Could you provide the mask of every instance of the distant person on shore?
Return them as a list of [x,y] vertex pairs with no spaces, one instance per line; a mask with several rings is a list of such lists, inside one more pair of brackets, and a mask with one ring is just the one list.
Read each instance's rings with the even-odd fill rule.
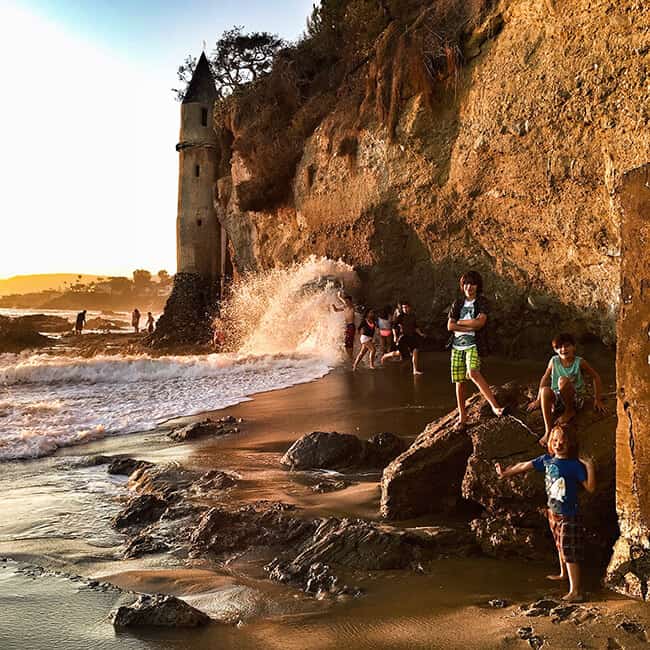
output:
[[395,344],[397,349],[382,356],[381,362],[392,359],[406,360],[411,358],[414,376],[423,374],[419,365],[419,350],[423,343],[425,336],[417,324],[417,317],[408,300],[401,300],[401,311],[397,317],[393,320],[393,335]]
[[368,353],[369,355],[369,368],[375,370],[374,362],[375,354],[374,336],[376,328],[375,315],[373,309],[367,309],[364,315],[363,319],[358,328],[360,335],[360,340],[361,348],[353,364],[352,370],[355,371],[363,358]]
[[76,319],[74,330],[74,335],[81,335],[84,326],[86,321],[86,311],[88,310],[83,310],[77,314]]
[[341,290],[336,293],[340,305],[332,304],[331,307],[335,312],[343,312],[345,321],[344,338],[344,345],[350,360],[352,359],[355,335],[354,310],[354,305],[351,296],[347,294],[343,294]]
[[147,325],[146,323],[147,331],[150,335],[154,332],[155,324],[154,317],[153,317],[151,312],[148,312],[147,317]]
[[573,335],[563,332],[552,339],[552,346],[556,354],[551,358],[541,379],[537,398],[528,404],[528,411],[532,411],[541,406],[545,429],[539,444],[545,447],[553,422],[553,416],[559,415],[555,424],[564,425],[571,421],[583,406],[586,393],[583,372],[592,378],[594,395],[593,406],[595,411],[602,413],[606,410],[602,400],[602,382],[599,374],[586,360],[576,354],[576,344]]
[[389,305],[380,310],[377,317],[377,326],[379,330],[381,345],[381,350],[382,356],[391,351],[393,341],[392,324],[393,326],[392,317],[392,307]]
[[139,324],[141,316],[140,311],[136,308],[135,308],[132,313],[132,318],[131,322],[135,333],[139,333]]
[[583,530],[578,515],[578,485],[582,485],[589,493],[595,492],[596,484],[594,465],[592,458],[578,458],[578,446],[575,438],[559,426],[555,426],[550,432],[548,443],[548,453],[529,461],[518,463],[503,470],[498,462],[495,466],[497,476],[501,480],[533,469],[545,473],[545,485],[548,501],[548,520],[558,553],[560,568],[560,574],[546,576],[552,581],[569,580],[569,591],[562,599],[569,602],[578,602],[582,600],[579,562],[583,561]]
[[499,405],[487,382],[480,371],[481,356],[487,353],[486,326],[488,318],[489,305],[482,293],[483,284],[481,275],[475,271],[468,271],[461,276],[459,283],[462,296],[453,302],[449,310],[447,328],[451,333],[448,345],[451,349],[451,380],[455,387],[459,417],[456,426],[457,431],[464,431],[466,427],[466,389],[465,382],[469,379],[474,383],[490,405],[494,414],[499,418],[504,412],[504,408]]

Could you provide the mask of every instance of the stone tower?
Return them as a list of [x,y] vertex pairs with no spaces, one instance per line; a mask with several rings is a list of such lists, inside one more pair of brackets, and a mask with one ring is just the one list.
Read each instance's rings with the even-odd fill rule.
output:
[[213,128],[213,108],[217,95],[215,84],[207,58],[202,52],[181,106],[181,121],[179,142],[176,146],[179,156],[179,182],[176,236],[177,242],[177,270],[172,291],[152,337],[152,345],[162,347],[172,344],[199,343],[210,341],[212,335],[212,322],[218,312],[222,286],[223,264],[226,238],[213,206],[213,189],[217,179],[218,165],[218,141]]
[[181,106],[181,120],[179,142],[176,147],[179,154],[179,177],[177,227],[177,273],[195,273],[212,282],[219,280],[221,275],[221,227],[213,206],[213,186],[217,179],[218,155],[218,142],[213,127],[213,107],[217,94],[213,77],[206,56],[202,52]]

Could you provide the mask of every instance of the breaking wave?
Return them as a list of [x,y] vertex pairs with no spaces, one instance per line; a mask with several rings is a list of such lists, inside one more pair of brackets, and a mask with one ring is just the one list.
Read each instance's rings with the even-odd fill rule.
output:
[[149,357],[144,355],[120,356],[99,355],[91,358],[55,356],[46,354],[0,355],[0,460],[31,458],[51,454],[59,447],[77,444],[105,436],[147,430],[172,417],[228,407],[248,399],[256,393],[288,387],[324,376],[341,358],[342,317],[329,308],[340,286],[351,287],[357,280],[349,265],[324,259],[311,258],[302,264],[247,277],[235,285],[223,315],[223,323],[237,352],[205,355]]

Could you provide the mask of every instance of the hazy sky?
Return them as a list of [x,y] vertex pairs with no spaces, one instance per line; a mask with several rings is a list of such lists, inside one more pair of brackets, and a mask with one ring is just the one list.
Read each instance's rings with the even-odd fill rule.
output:
[[177,195],[179,106],[169,89],[176,86],[176,69],[188,53],[199,55],[204,40],[210,52],[220,33],[236,24],[248,30],[270,31],[292,41],[301,34],[314,0],[156,0],[0,0],[0,56],[5,66],[5,79],[0,100],[0,121],[4,131],[0,151],[0,277],[31,273],[68,272],[129,275],[135,268],[175,271],[175,227]]

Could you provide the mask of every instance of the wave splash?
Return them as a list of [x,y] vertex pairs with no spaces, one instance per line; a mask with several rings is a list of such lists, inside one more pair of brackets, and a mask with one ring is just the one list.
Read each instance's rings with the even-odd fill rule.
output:
[[118,356],[100,355],[90,358],[45,355],[0,355],[0,460],[31,458],[52,454],[57,448],[111,435],[147,430],[168,418],[224,408],[248,399],[255,393],[282,388],[322,377],[341,359],[342,317],[329,309],[339,286],[352,287],[358,280],[347,264],[319,258],[311,258],[302,264],[246,277],[234,286],[229,300],[223,311],[223,320],[230,341],[236,343],[237,352],[205,355],[150,357],[143,355]]

